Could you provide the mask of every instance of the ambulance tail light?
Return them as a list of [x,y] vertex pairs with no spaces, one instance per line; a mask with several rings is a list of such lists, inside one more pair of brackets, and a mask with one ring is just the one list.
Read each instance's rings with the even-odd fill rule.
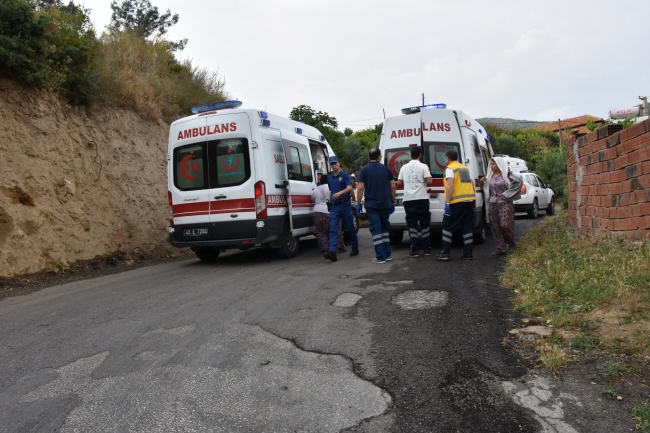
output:
[[256,219],[266,219],[267,215],[266,198],[265,185],[263,181],[259,181],[254,185],[255,195],[255,203]]
[[526,194],[526,184],[524,184],[522,185],[521,194]]

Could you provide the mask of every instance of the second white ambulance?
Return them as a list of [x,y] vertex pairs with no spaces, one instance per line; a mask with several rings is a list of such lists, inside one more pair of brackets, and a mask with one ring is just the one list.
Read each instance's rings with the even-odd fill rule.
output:
[[[477,199],[475,205],[474,242],[478,244],[485,242],[487,234],[486,217],[483,193],[478,180],[487,173],[489,159],[494,155],[486,131],[479,123],[461,111],[446,109],[446,104],[433,104],[402,109],[403,116],[388,117],[384,122],[383,130],[380,140],[380,149],[384,158],[384,162],[397,178],[401,167],[411,160],[410,151],[413,146],[420,146],[423,152],[422,162],[429,166],[434,183],[427,188],[429,195],[432,229],[442,229],[442,222],[444,211],[444,182],[443,178],[446,166],[445,152],[452,149],[458,152],[460,162],[468,168],[474,180]],[[396,210],[390,217],[391,230],[389,234],[392,245],[402,243],[404,231],[408,230],[403,205],[403,189],[398,188]]]
[[328,171],[328,157],[335,155],[324,137],[317,129],[300,122],[252,109],[240,109],[240,101],[228,101],[192,108],[193,115],[173,122],[170,128],[168,151],[168,200],[171,211],[169,231],[172,246],[191,248],[200,260],[215,260],[222,250],[229,248],[247,249],[255,245],[265,245],[275,250],[279,256],[286,258],[295,256],[299,248],[298,238],[315,233],[311,192],[315,188],[318,175]]

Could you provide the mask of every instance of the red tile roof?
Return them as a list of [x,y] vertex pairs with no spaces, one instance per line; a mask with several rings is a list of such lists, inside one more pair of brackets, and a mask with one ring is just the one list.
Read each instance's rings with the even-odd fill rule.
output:
[[542,125],[531,128],[545,131],[558,132],[560,125],[563,130],[567,128],[571,128],[575,132],[590,132],[586,127],[587,120],[590,116],[594,122],[599,123],[603,122],[603,119],[596,116],[588,115],[584,115],[582,116],[560,120],[558,125],[557,121]]

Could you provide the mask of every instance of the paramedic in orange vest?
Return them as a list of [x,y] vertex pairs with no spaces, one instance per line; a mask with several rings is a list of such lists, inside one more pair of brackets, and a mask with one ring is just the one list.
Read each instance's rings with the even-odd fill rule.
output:
[[445,173],[445,212],[443,218],[442,241],[443,251],[436,255],[437,260],[448,261],[452,258],[450,254],[453,230],[459,225],[461,226],[464,246],[462,260],[473,260],[473,249],[474,203],[476,199],[474,185],[469,170],[463,165],[458,162],[458,151],[450,150],[445,153],[447,165]]

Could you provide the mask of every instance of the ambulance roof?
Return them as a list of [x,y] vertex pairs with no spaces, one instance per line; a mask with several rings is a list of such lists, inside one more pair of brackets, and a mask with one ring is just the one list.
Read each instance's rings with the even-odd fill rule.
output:
[[[313,127],[304,123],[260,110],[245,108],[235,108],[241,106],[241,101],[225,101],[221,103],[210,104],[192,108],[198,113],[174,121],[172,125],[201,117],[210,117],[218,115],[226,115],[231,114],[246,113],[252,123],[257,119],[260,121],[259,125],[275,129],[287,130],[304,136],[323,143],[327,143],[327,141],[320,131]],[[226,104],[235,102],[239,104]]]

